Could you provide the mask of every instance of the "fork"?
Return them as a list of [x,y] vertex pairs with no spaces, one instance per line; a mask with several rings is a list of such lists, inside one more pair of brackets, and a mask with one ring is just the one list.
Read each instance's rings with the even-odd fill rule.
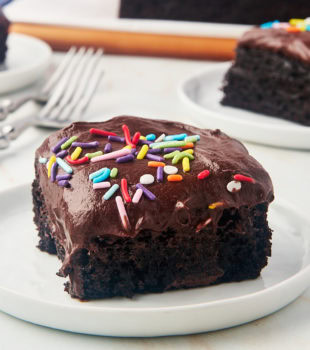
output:
[[102,77],[103,73],[99,63],[104,50],[98,49],[94,54],[94,49],[90,48],[86,50],[83,46],[75,53],[74,49],[67,55],[51,78],[42,90],[37,96],[47,96],[45,89],[51,91],[45,101],[45,106],[41,109],[37,115],[28,116],[20,120],[17,120],[0,127],[0,149],[7,148],[12,140],[15,140],[27,127],[35,125],[57,128],[63,127],[67,122],[81,119],[82,116],[90,102]]

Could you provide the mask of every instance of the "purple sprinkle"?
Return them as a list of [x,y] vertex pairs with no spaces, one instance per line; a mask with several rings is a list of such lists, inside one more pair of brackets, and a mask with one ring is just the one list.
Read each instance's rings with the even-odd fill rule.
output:
[[151,154],[149,154],[147,153],[145,157],[150,160],[155,161],[161,162],[165,160],[164,159],[163,157]]
[[68,180],[69,180],[73,177],[72,176],[71,174],[65,174],[63,175],[57,175],[56,178],[57,181]]
[[58,163],[54,162],[56,163],[53,163],[51,170],[51,175],[50,180],[51,182],[55,182],[57,173],[58,165]]
[[141,138],[138,142],[138,145],[142,145],[146,144],[149,145],[155,142],[153,141],[145,140],[141,140]]
[[182,151],[182,148],[164,148],[164,153],[170,153],[176,151]]
[[137,156],[139,152],[137,150],[135,153],[135,156]]
[[163,167],[161,166],[159,167],[157,167],[157,181],[159,182],[163,182]]
[[111,143],[107,143],[104,148],[104,153],[110,153],[112,151],[112,147]]
[[134,160],[134,155],[130,153],[129,155],[128,153],[128,155],[117,158],[116,157],[116,162],[119,163],[124,163],[129,162],[133,160]]
[[155,200],[156,198],[156,197],[152,192],[145,188],[142,184],[138,183],[137,185],[136,183],[136,188],[138,188],[142,189],[144,194],[147,198],[151,200]]
[[87,143],[79,142],[73,142],[72,145],[73,147],[90,148],[95,148],[99,146],[99,142],[98,141],[94,141],[92,142]]
[[125,139],[126,138],[117,136],[109,135],[108,138],[109,141],[116,142],[125,143]]
[[62,159],[68,155],[68,151],[67,150],[63,150],[59,152],[56,154],[56,157],[61,158],[62,158]]
[[58,180],[58,185],[62,187],[69,187],[70,185],[69,181],[67,180],[60,180],[59,182]]
[[149,149],[147,153],[150,154],[158,154],[162,152],[162,149],[158,148],[153,148],[155,149]]
[[61,148],[61,145],[69,139],[69,137],[65,137],[59,141],[56,145],[51,148],[51,150],[53,153],[57,153]]
[[137,151],[136,153],[136,148],[134,148],[131,150],[131,154],[136,155]]

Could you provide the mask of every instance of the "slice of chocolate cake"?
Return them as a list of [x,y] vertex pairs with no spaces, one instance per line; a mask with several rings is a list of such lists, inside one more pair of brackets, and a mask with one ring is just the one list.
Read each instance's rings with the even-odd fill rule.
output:
[[304,0],[273,0],[271,7],[269,0],[252,1],[250,0],[158,0],[121,0],[120,11],[120,17],[129,18],[161,19],[170,20],[197,21],[206,22],[229,23],[252,24],[258,24],[266,21],[270,18],[276,18],[282,21],[287,21],[293,12],[297,16],[302,16],[306,13],[310,13],[310,5],[308,1]]
[[295,122],[309,126],[310,122],[310,32],[304,29],[310,28],[306,21],[292,21],[295,25],[275,22],[266,24],[261,28],[254,28],[246,32],[239,41],[236,52],[236,60],[226,74],[223,89],[225,95],[221,103],[225,105],[242,108]]
[[273,188],[269,175],[255,159],[250,156],[242,144],[218,130],[199,129],[180,123],[123,116],[100,123],[78,122],[56,132],[46,139],[36,152],[35,161],[35,178],[33,185],[34,220],[39,232],[39,249],[56,254],[63,263],[58,275],[70,277],[65,289],[73,296],[82,299],[105,298],[115,296],[132,296],[137,293],[161,292],[173,289],[189,288],[256,278],[266,264],[271,252],[271,232],[267,220],[268,205],[273,199]]
[[10,23],[3,13],[0,7],[0,63],[3,63],[5,59],[6,55],[7,47],[6,40],[7,42],[8,31],[9,25]]

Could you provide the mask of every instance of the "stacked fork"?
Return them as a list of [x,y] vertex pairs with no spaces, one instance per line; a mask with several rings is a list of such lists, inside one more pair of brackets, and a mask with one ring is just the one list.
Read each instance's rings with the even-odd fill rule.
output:
[[0,128],[0,149],[7,148],[10,141],[15,139],[28,127],[34,125],[38,125],[47,127],[60,128],[69,122],[80,120],[91,100],[102,77],[103,73],[100,63],[100,59],[103,54],[103,50],[99,49],[95,52],[93,48],[86,49],[84,46],[77,50],[74,46],[68,51],[63,60],[50,78],[41,90],[35,94],[29,95],[15,101],[9,100],[4,100],[0,107],[0,121],[5,120],[11,112],[12,113],[28,101],[32,100],[43,106],[37,115],[25,118],[5,125]]

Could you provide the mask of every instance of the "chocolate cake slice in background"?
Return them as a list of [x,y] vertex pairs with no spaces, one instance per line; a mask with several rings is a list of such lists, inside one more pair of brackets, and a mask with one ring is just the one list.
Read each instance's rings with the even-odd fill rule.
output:
[[275,18],[281,21],[287,21],[293,14],[298,18],[310,13],[310,5],[308,1],[304,0],[276,0],[272,1],[272,6],[270,6],[270,0],[264,0],[257,1],[249,0],[156,0],[121,0],[120,13],[120,17],[127,18],[161,19],[172,20],[195,21],[225,23],[254,24],[259,24],[265,22],[271,18]]
[[[34,220],[39,232],[39,248],[52,254],[56,252],[62,264],[58,275],[70,278],[65,287],[72,297],[91,299],[118,296],[130,297],[137,293],[163,292],[167,290],[189,288],[256,278],[266,264],[271,252],[271,231],[268,226],[267,213],[269,204],[273,199],[273,188],[269,175],[255,159],[250,156],[242,144],[218,130],[199,129],[180,123],[123,116],[100,123],[78,122],[56,132],[46,139],[35,153],[35,178],[33,185]],[[127,125],[132,135],[137,132],[154,140],[164,133],[174,138],[183,139],[184,147],[192,146],[193,154],[188,151],[183,154],[190,166],[190,170],[183,168],[183,160],[175,162],[187,148],[175,152],[176,158],[164,158],[163,149],[153,153],[155,145],[149,145],[148,158],[138,159],[130,149],[129,162],[120,162],[112,159],[95,162],[89,153],[103,151],[108,141],[112,146],[112,152],[122,150],[125,145],[123,139],[108,140],[107,131],[121,137]],[[65,165],[58,159],[59,165],[50,166],[55,160],[53,151],[61,157],[59,145],[73,136],[77,138],[76,142],[82,142],[82,151],[77,160],[66,157],[63,161],[73,169],[72,177],[67,184],[55,176],[69,175],[61,168]],[[104,167],[109,169],[118,168],[118,176],[111,178],[102,175],[98,181],[109,181],[112,186],[127,183],[122,191],[118,190],[110,199],[102,199],[109,189],[93,189],[93,183],[88,176]],[[159,170],[148,163],[155,156],[157,160],[176,167],[183,181],[168,181],[167,173],[156,180]],[[132,200],[143,174],[152,174],[155,179],[154,183],[144,186],[142,198],[136,204]],[[116,196],[122,196],[128,200],[123,202],[126,215],[117,209]],[[140,152],[143,144],[156,142],[140,140],[135,151]],[[188,145],[188,140],[184,141],[184,132],[188,136],[199,135],[192,138],[193,145]],[[78,145],[73,143],[67,150],[71,155]],[[50,179],[47,170],[52,170]],[[152,193],[144,192],[145,188]]]
[[284,28],[254,28],[245,33],[238,43],[235,60],[225,77],[223,86],[224,96],[221,102],[224,105],[233,106],[284,119],[309,126],[310,122],[310,31],[289,31]]
[[8,30],[10,22],[9,22],[2,11],[1,6],[0,9],[0,63],[3,63],[5,59],[7,50],[7,45],[6,43],[8,34]]

